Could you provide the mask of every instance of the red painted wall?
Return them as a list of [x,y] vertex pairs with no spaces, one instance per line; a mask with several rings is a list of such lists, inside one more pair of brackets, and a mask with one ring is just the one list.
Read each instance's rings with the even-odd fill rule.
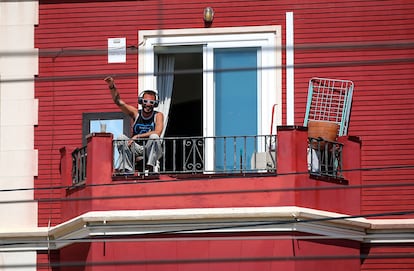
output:
[[[127,37],[127,46],[137,46],[138,30],[204,27],[201,15],[205,6],[212,6],[216,11],[213,27],[269,25],[281,25],[285,45],[285,12],[294,11],[295,52],[295,124],[302,125],[305,108],[308,80],[314,76],[354,80],[355,88],[349,134],[359,136],[362,142],[360,167],[372,170],[356,171],[348,174],[360,174],[364,187],[359,198],[353,196],[352,202],[360,204],[361,212],[365,214],[412,210],[414,194],[412,187],[414,169],[408,167],[414,160],[414,122],[413,61],[414,49],[412,42],[414,35],[413,21],[414,2],[402,0],[369,1],[361,0],[335,1],[326,0],[312,1],[250,1],[246,0],[226,1],[206,1],[202,2],[170,0],[158,1],[74,1],[39,0],[39,24],[35,30],[35,45],[40,52],[39,73],[35,86],[35,97],[39,99],[39,123],[35,130],[35,148],[39,150],[39,174],[35,181],[35,196],[39,201],[39,226],[54,225],[61,222],[61,199],[66,192],[61,188],[60,149],[65,146],[67,150],[82,146],[82,112],[117,111],[102,80],[108,74],[116,75],[118,87],[122,90],[122,98],[131,104],[136,102],[138,55],[133,50],[129,53],[125,64],[107,64],[107,37]],[[248,184],[242,180],[218,180],[211,189],[234,188],[230,183],[268,188],[272,183],[259,178]],[[317,202],[318,194],[296,197],[297,203],[305,205]],[[197,189],[205,184],[193,180],[172,185],[178,191],[188,184],[194,184]],[[282,70],[283,104],[285,104],[285,69]],[[299,179],[293,180],[302,185],[307,181]],[[99,193],[109,193],[105,188],[100,188]],[[149,207],[156,205],[141,201]],[[351,162],[350,166],[357,168],[357,164]],[[283,50],[283,64],[285,64],[285,55]],[[414,217],[410,215],[397,217]]]
[[391,270],[414,270],[414,257],[412,256],[414,253],[414,246],[409,243],[401,243],[399,244],[371,244],[369,245],[365,244],[362,248],[362,254],[366,256],[361,260],[361,271],[376,270],[382,270],[386,269]]
[[[250,1],[246,0],[222,1],[151,0],[147,1],[73,1],[39,0],[39,24],[35,30],[35,45],[40,52],[39,73],[35,86],[35,97],[39,99],[39,123],[35,130],[35,148],[39,150],[39,174],[35,181],[35,196],[39,201],[39,226],[54,225],[85,210],[121,208],[121,201],[97,200],[93,202],[73,201],[61,207],[60,199],[66,197],[106,195],[116,193],[123,196],[132,191],[136,194],[147,194],[211,191],[233,191],[237,189],[262,189],[286,187],[311,187],[307,178],[298,177],[237,179],[206,181],[193,180],[135,185],[125,184],[113,188],[102,186],[92,190],[90,188],[69,192],[61,188],[60,149],[65,146],[67,152],[82,145],[82,112],[118,111],[111,101],[106,87],[102,80],[108,74],[115,75],[124,100],[135,104],[137,92],[138,55],[133,50],[129,53],[125,64],[107,64],[107,37],[127,37],[127,46],[137,46],[138,30],[204,27],[201,15],[205,6],[212,6],[216,11],[213,27],[281,25],[285,45],[285,12],[294,11],[295,50],[295,124],[302,125],[305,108],[308,80],[314,76],[354,80],[355,88],[349,133],[362,139],[360,164],[348,160],[347,168],[351,170],[360,167],[374,169],[363,171],[350,171],[346,173],[351,183],[361,175],[363,185],[370,185],[361,190],[360,201],[334,201],[339,195],[350,195],[356,199],[358,190],[305,193],[278,193],[232,194],[233,203],[220,195],[189,195],[184,198],[163,197],[161,202],[143,199],[127,199],[122,206],[153,208],[169,207],[174,208],[196,206],[233,206],[235,201],[252,206],[268,206],[292,203],[301,206],[315,206],[328,211],[327,202],[335,202],[334,209],[366,214],[410,210],[414,207],[413,170],[406,167],[387,168],[391,166],[412,165],[414,160],[414,122],[413,61],[414,49],[412,43],[414,32],[413,24],[414,2],[401,0],[389,1],[350,0],[344,1],[319,0],[315,1]],[[131,260],[205,259],[209,256],[230,258],[329,255],[348,255],[359,257],[359,252],[355,244],[321,243],[262,240],[224,241],[106,243],[81,244],[63,248],[59,261],[74,260],[97,262],[114,259]],[[334,259],[313,261],[264,261],[257,263],[214,262],[202,265],[191,263],[182,264],[180,270],[197,268],[203,270],[356,270],[359,259],[340,260]],[[362,262],[363,271],[388,267],[413,269],[411,260],[369,258]],[[298,169],[294,157],[291,147],[284,149],[286,163],[280,173]],[[372,247],[369,252],[399,252],[399,247]],[[282,70],[283,101],[285,105],[286,76]],[[146,264],[146,270],[156,270],[160,266]],[[39,262],[47,262],[47,255],[39,254]],[[348,146],[347,153],[358,150],[356,145]],[[103,266],[91,267],[82,270],[104,270]],[[108,181],[97,173],[95,181]],[[162,265],[174,270],[178,265]],[[287,119],[283,105],[283,123]],[[412,252],[412,248],[405,248],[404,252]],[[313,182],[316,186],[328,184]],[[298,147],[294,155],[300,155]],[[136,270],[129,265],[126,269]]]
[[[362,141],[362,156],[361,167],[369,170],[362,171],[362,185],[371,186],[362,189],[361,202],[362,213],[367,214],[413,210],[414,191],[411,185],[413,181],[414,141],[414,115],[414,94],[412,90],[414,65],[413,61],[414,49],[412,42],[414,35],[414,30],[411,26],[414,3],[406,1],[307,1],[293,9],[295,20],[295,91],[295,99],[296,123],[302,123],[307,85],[307,79],[313,76],[353,80],[355,87],[349,130],[350,135],[359,136]],[[397,185],[390,187],[384,185]]]
[[[290,240],[288,232],[283,239],[278,240],[282,235],[268,235],[256,236],[256,240],[250,240],[240,236],[230,236],[226,235],[216,238],[209,238],[201,236],[199,240],[190,240],[186,239],[176,240],[170,240],[152,239],[152,241],[129,242],[113,241],[74,245],[63,249],[61,263],[85,263],[86,267],[82,265],[78,268],[68,267],[61,268],[62,271],[69,270],[73,271],[78,270],[112,270],[116,268],[120,270],[226,270],[244,270],[249,271],[253,270],[268,271],[278,270],[297,271],[303,270],[312,271],[321,270],[360,271],[359,246],[356,242],[344,241],[327,241]],[[76,258],[80,251],[82,251],[82,258]],[[340,259],[346,255],[348,259]],[[117,263],[113,263],[115,258]]]

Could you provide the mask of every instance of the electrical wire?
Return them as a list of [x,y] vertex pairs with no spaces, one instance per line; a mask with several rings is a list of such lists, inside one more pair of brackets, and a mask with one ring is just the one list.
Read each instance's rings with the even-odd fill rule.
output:
[[[214,258],[192,258],[170,259],[138,260],[123,260],[101,261],[81,261],[59,262],[55,262],[49,263],[53,268],[66,267],[111,266],[123,266],[134,265],[138,266],[157,265],[186,264],[232,263],[239,263],[241,264],[250,262],[252,263],[298,261],[320,261],[343,260],[353,260],[358,259],[362,260],[375,259],[411,259],[414,257],[414,253],[406,252],[408,253],[389,253],[367,254],[361,254],[323,255],[308,255],[276,256],[252,257],[246,256]],[[35,264],[10,264],[0,265],[0,268],[31,268],[35,267],[39,269],[49,267],[49,264],[44,263],[39,263]]]
[[[295,51],[306,50],[326,50],[341,49],[345,50],[386,49],[414,49],[414,41],[396,41],[390,42],[387,41],[383,42],[370,42],[348,43],[319,43],[299,45],[295,45]],[[107,49],[93,48],[60,48],[56,49],[42,49],[37,52],[29,51],[0,51],[0,57],[28,56],[33,55],[37,55],[41,58],[50,58],[54,60],[58,57],[107,55]],[[414,58],[381,58],[379,59],[370,59],[354,61],[334,61],[324,62],[298,63],[294,64],[294,69],[311,68],[334,67],[365,66],[382,64],[409,63],[414,62]],[[1,79],[0,83],[5,83],[30,82],[34,80],[38,82],[63,81],[101,79],[108,74],[90,74],[88,75],[54,76],[38,76],[34,78],[23,78]],[[182,74],[207,73],[213,73],[233,71],[258,70],[256,67],[236,69],[238,68],[208,70],[190,69],[175,71],[172,73],[176,75]],[[114,75],[118,78],[153,76],[153,73],[118,73]],[[273,70],[293,67],[286,65],[281,66],[267,67],[260,67],[261,70]],[[137,54],[138,50],[136,46],[128,46],[127,54]],[[262,50],[287,50],[285,45],[280,47],[266,47]]]
[[[337,185],[333,186],[315,187],[285,188],[279,191],[304,190],[319,190],[342,189],[365,188],[370,188],[410,186],[414,185],[414,183],[399,183],[391,182],[393,183],[367,184],[360,185],[340,186]],[[177,182],[177,180],[184,181],[188,181],[201,180],[208,178],[209,180],[213,178],[213,176],[204,177],[199,175],[197,175],[192,178],[188,177],[181,179],[178,173],[174,181],[166,180],[155,180],[151,179],[145,180],[145,179],[138,181],[134,180],[126,181],[118,181],[110,183],[90,184],[86,183],[81,186],[84,187],[114,186],[121,185],[130,184],[132,185],[150,183],[157,182],[155,183],[165,182]],[[377,171],[400,170],[405,170],[414,169],[414,165],[395,165],[391,166],[374,167],[364,168],[342,169],[342,172],[356,172],[360,171],[362,172]],[[24,191],[39,190],[62,189],[68,189],[74,187],[72,186],[58,185],[60,186],[22,188],[18,188],[0,189],[0,193],[3,192],[11,192]],[[264,176],[268,177],[272,177],[298,175],[309,175],[309,171],[305,171],[301,172],[291,172],[279,173],[272,175]],[[248,178],[255,177],[247,174],[242,178]],[[220,176],[216,178],[224,178]],[[232,177],[231,175],[228,177]]]
[[[176,234],[184,234],[183,236],[187,236],[199,232],[217,230],[223,230],[269,226],[292,225],[308,224],[313,223],[328,222],[332,222],[344,220],[363,218],[374,218],[413,214],[414,210],[409,211],[387,212],[376,213],[360,215],[349,215],[334,217],[330,217],[310,219],[299,219],[295,218],[287,220],[267,221],[238,224],[236,223],[240,221],[225,221],[225,223],[235,223],[237,225],[214,226],[202,226],[204,223],[200,222],[200,227],[190,229],[159,231],[152,231],[147,233],[137,234],[129,234],[135,238],[128,238],[120,236],[111,236],[88,238],[64,238],[52,241],[56,243],[79,242],[113,242],[121,240],[127,242],[136,242],[138,237],[142,241],[147,241],[150,239],[154,241],[165,241],[164,237],[166,234],[168,239],[174,233],[174,237],[170,240],[182,239]],[[275,232],[261,232],[259,236],[247,236],[245,238],[262,239],[279,239],[283,240],[287,239],[304,240],[344,239],[347,238],[361,238],[366,237],[363,233],[351,235],[344,234],[323,236],[319,235],[289,236],[283,236],[269,237],[268,233],[275,234]],[[0,243],[0,247],[6,247],[12,245],[18,245],[38,243],[42,243],[41,241],[19,240],[19,242],[4,243]],[[140,227],[144,225],[148,228],[155,226],[159,226],[159,223],[137,222]],[[122,224],[110,223],[111,227],[129,228],[134,225],[128,224]],[[213,236],[212,239],[240,239],[245,237],[233,237],[234,233],[231,233],[232,237]],[[414,234],[408,230],[404,232],[399,232],[404,235],[398,236],[401,238],[405,237],[412,238]],[[202,237],[184,237],[184,240],[190,240],[209,239],[209,236]],[[180,222],[177,224],[182,225],[186,222]],[[48,239],[42,242],[45,243],[50,241]],[[175,224],[170,222],[169,225]]]
[[[298,235],[293,232],[291,236],[286,234],[287,231],[274,233],[269,231],[267,232],[262,231],[260,235],[250,232],[251,235],[240,235],[237,233],[233,232],[227,236],[225,234],[215,233],[210,233],[209,236],[195,236],[196,234],[190,232],[196,230],[185,230],[185,232],[173,234],[167,233],[163,234],[155,233],[150,233],[138,235],[136,234],[131,234],[127,237],[118,235],[114,236],[106,235],[106,237],[80,238],[58,239],[53,241],[54,244],[83,243],[118,243],[159,242],[163,242],[172,241],[177,242],[200,241],[229,241],[252,240],[305,240],[312,241],[335,240],[341,240],[350,239],[348,240],[363,239],[368,236],[362,234],[346,235],[348,234],[320,235]],[[19,240],[19,242],[3,242],[0,246],[2,252],[12,252],[13,248],[7,251],[7,247],[16,246],[20,246],[38,244],[42,245],[47,244],[47,241]],[[414,234],[406,232],[398,235],[398,239],[412,239]],[[380,237],[385,238],[390,237],[385,234],[379,235],[375,234],[376,238]],[[154,236],[158,234],[160,235],[158,237]]]
[[[0,204],[12,204],[38,202],[66,202],[71,201],[102,200],[136,198],[168,197],[183,196],[209,195],[228,194],[253,193],[285,192],[294,191],[310,191],[356,189],[402,187],[410,187],[414,186],[414,182],[406,182],[402,183],[386,183],[374,184],[352,185],[336,185],[312,187],[290,187],[286,188],[264,189],[227,190],[217,191],[202,191],[194,192],[172,193],[137,194],[127,195],[98,196],[82,197],[64,197],[58,198],[54,197],[48,198],[31,199],[23,200],[14,200],[0,201]],[[85,184],[81,188],[94,187],[128,185],[143,185],[153,183],[158,183],[177,182],[177,180],[153,180],[135,181],[116,182],[101,184]],[[5,189],[0,190],[0,192],[15,192],[20,191],[43,190],[70,189],[70,186],[51,186],[53,187],[33,188],[27,188]],[[389,170],[414,169],[414,165],[407,165],[401,166],[380,167],[364,169],[349,169],[348,172],[357,171]],[[306,171],[307,172],[294,172],[278,174],[273,177],[282,176],[308,174],[310,173]],[[196,180],[202,181],[203,177],[197,177]],[[207,181],[211,181],[210,177]],[[195,179],[191,179],[188,181],[192,181]],[[180,180],[184,182],[188,180]]]
[[[402,40],[367,42],[351,42],[335,43],[329,42],[317,43],[295,44],[294,48],[295,51],[320,50],[346,50],[365,49],[374,50],[387,49],[385,50],[393,49],[397,50],[404,49],[414,49],[414,40]],[[6,50],[0,51],[0,57],[32,56],[37,56],[41,58],[51,58],[71,56],[107,56],[109,50],[105,47],[100,48],[88,47],[70,47],[66,48],[58,48],[31,50]],[[148,52],[148,50],[144,48],[139,50],[136,45],[129,45],[126,49],[126,54],[136,54],[140,52],[144,54]],[[283,51],[287,49],[292,49],[288,46],[283,45],[279,46],[263,46],[261,47],[263,51]],[[159,34],[163,34],[161,30]]]
[[[409,58],[406,57],[402,58],[377,59],[371,60],[346,61],[326,62],[318,62],[290,65],[272,66],[256,68],[258,67],[237,68],[219,69],[210,70],[194,69],[177,70],[169,73],[167,72],[161,74],[168,75],[172,74],[177,75],[181,74],[208,73],[214,73],[238,71],[261,70],[270,70],[285,69],[294,67],[296,69],[322,68],[337,67],[343,67],[364,66],[392,64],[403,63],[414,63],[414,58]],[[107,74],[98,74],[83,75],[55,76],[45,76],[30,78],[1,79],[0,82],[5,84],[9,83],[30,82],[34,81],[39,82],[73,81],[97,79],[101,79],[107,76]],[[153,73],[117,73],[112,76],[118,78],[153,76]]]

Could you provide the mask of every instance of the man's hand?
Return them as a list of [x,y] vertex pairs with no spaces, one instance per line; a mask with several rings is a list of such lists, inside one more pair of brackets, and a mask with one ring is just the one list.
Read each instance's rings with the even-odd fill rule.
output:
[[138,139],[139,137],[139,135],[135,135],[132,137],[131,138],[128,142],[128,144],[129,148],[132,144],[133,142],[134,144],[135,139]]
[[109,88],[114,88],[115,84],[114,86],[114,79],[110,76],[107,77],[103,80],[108,84]]

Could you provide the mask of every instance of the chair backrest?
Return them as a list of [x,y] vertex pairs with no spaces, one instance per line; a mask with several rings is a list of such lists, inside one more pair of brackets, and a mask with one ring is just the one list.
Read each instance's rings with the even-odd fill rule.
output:
[[310,120],[321,121],[330,121],[338,124],[339,126],[338,136],[342,136],[347,134],[354,85],[352,81],[344,80],[321,78],[315,78],[310,79],[309,83],[306,113],[304,120],[304,126],[307,127]]

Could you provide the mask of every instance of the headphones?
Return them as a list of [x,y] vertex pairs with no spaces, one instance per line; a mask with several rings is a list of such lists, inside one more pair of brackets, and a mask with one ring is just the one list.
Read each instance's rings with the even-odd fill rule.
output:
[[155,107],[153,108],[158,107],[159,103],[158,95],[158,91],[156,90],[145,90],[141,92],[138,99],[138,103],[142,105],[143,103],[144,98],[143,100],[143,98],[145,94],[151,94],[155,95],[155,100],[152,102],[154,102],[153,106]]

